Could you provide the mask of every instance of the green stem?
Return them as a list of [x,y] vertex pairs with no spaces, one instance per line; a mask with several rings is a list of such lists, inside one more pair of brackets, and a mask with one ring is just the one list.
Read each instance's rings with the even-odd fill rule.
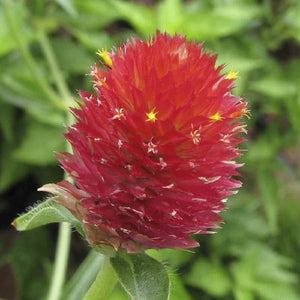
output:
[[70,242],[71,232],[71,227],[69,223],[61,223],[59,227],[59,233],[54,266],[52,274],[52,279],[50,287],[47,298],[47,300],[56,300],[60,299],[62,288],[64,283],[67,265],[68,259]]
[[58,65],[47,36],[43,28],[43,24],[40,22],[36,24],[36,29],[42,49],[44,53],[51,71],[52,73],[52,77],[57,88],[66,106],[67,107],[71,106],[73,101],[72,96],[69,90],[64,77]]
[[84,297],[83,300],[107,300],[112,291],[116,284],[117,280],[117,278],[115,272],[112,267],[109,260],[109,257],[105,257],[105,260],[101,269],[96,279]]
[[[71,232],[71,225],[68,223],[60,223],[59,228],[57,244],[54,266],[51,279],[50,286],[48,293],[47,300],[59,300],[62,293],[63,287],[65,282],[65,278],[68,260],[70,248]],[[69,112],[66,117],[67,124],[71,124],[73,119],[73,115]],[[71,146],[67,141],[66,146],[66,150],[69,152],[73,151]],[[63,179],[69,179],[69,182],[73,180],[69,178],[66,172]]]
[[12,6],[11,8],[12,3],[8,0],[4,0],[3,3],[5,13],[7,21],[7,23],[9,26],[12,34],[27,64],[27,65],[31,72],[36,82],[42,89],[47,96],[49,100],[57,109],[65,111],[65,106],[57,95],[52,89],[48,83],[44,78],[40,72],[36,64],[34,59],[29,50],[27,44],[24,39],[17,25],[14,17],[12,13]]
[[[61,223],[59,226],[59,231],[58,235],[57,248],[55,256],[55,260],[54,267],[51,280],[50,287],[48,294],[48,300],[57,300],[60,298],[64,284],[67,265],[70,247],[71,228],[70,224]],[[73,101],[65,80],[63,76],[59,67],[52,49],[47,36],[44,31],[42,23],[36,23],[36,29],[41,46],[47,62],[49,66],[55,84],[59,92],[65,106],[65,108],[72,105],[71,101]],[[66,117],[66,121],[67,125],[73,124],[73,115],[67,112]],[[71,152],[72,148],[68,142],[66,145],[66,151]],[[65,174],[64,179],[72,180]]]
[[104,256],[97,252],[92,249],[73,275],[68,283],[65,288],[64,294],[62,295],[62,299],[67,300],[81,300],[95,279],[99,271],[103,264]]

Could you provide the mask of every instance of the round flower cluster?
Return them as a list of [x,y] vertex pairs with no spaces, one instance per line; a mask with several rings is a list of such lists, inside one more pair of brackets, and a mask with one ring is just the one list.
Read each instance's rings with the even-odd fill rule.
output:
[[246,132],[244,123],[240,122],[241,117],[248,114],[247,103],[241,98],[235,97],[231,93],[237,73],[221,74],[222,66],[215,67],[217,57],[203,51],[203,46],[186,40],[184,36],[179,35],[171,36],[159,32],[149,41],[134,39],[112,52],[104,50],[98,51],[102,61],[91,68],[95,92],[91,93],[81,91],[80,95],[83,101],[78,109],[71,109],[77,121],[64,136],[72,145],[73,153],[61,153],[58,158],[63,168],[74,180],[74,185],[66,181],[46,185],[41,189],[58,195],[56,201],[66,207],[81,221],[89,242],[95,247],[110,246],[117,250],[123,248],[130,252],[135,252],[150,248],[187,248],[199,246],[198,242],[192,239],[190,235],[211,233],[210,229],[217,228],[222,219],[218,215],[225,207],[226,198],[235,192],[242,184],[231,176],[239,175],[235,168],[242,166],[233,160],[241,155],[241,150],[236,146],[244,140],[240,133]]

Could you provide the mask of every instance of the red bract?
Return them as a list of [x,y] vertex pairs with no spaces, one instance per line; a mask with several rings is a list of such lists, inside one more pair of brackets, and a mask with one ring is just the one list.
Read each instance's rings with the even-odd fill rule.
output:
[[227,197],[235,192],[242,184],[231,176],[240,174],[235,169],[241,165],[232,160],[241,155],[241,150],[235,147],[244,139],[237,134],[245,131],[245,125],[237,120],[242,116],[247,114],[247,102],[230,94],[235,76],[220,75],[223,66],[215,67],[216,57],[203,52],[202,44],[198,45],[194,42],[188,43],[185,37],[178,35],[173,37],[158,32],[149,42],[134,39],[113,52],[99,51],[105,67],[93,66],[91,73],[94,79],[95,93],[79,92],[83,102],[79,109],[72,109],[77,121],[65,136],[73,148],[73,154],[61,153],[59,159],[63,168],[74,180],[76,187],[65,181],[55,185],[46,185],[41,189],[59,195],[57,201],[68,208],[82,223],[90,243],[95,246],[110,245],[116,249],[125,248],[129,253],[151,248],[185,248],[196,247],[200,244],[190,237],[194,234],[210,233],[209,229],[219,227],[215,224],[223,221],[218,215],[224,208]]

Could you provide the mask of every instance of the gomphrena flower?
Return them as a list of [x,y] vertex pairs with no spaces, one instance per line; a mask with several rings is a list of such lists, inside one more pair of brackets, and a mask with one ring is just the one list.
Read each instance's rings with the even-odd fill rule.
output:
[[93,66],[91,72],[94,82],[94,93],[79,92],[83,102],[78,109],[72,110],[77,120],[65,136],[73,148],[73,153],[61,153],[59,159],[64,170],[73,178],[75,185],[65,181],[59,183],[46,185],[40,189],[58,195],[56,201],[68,208],[77,218],[81,220],[89,242],[95,246],[111,246],[116,249],[123,248],[130,252],[135,252],[150,248],[183,248],[198,247],[198,243],[190,235],[210,233],[209,229],[217,228],[222,219],[217,214],[224,209],[226,200],[229,195],[234,194],[241,183],[231,176],[239,175],[235,168],[242,166],[233,160],[241,155],[241,150],[236,147],[243,139],[239,134],[246,131],[244,123],[238,121],[242,116],[248,114],[247,103],[241,98],[236,97],[231,94],[236,73],[232,71],[228,74],[220,74],[223,66],[215,67],[216,57],[204,52],[202,44],[190,43],[181,35],[171,36],[157,32],[156,36],[147,42],[135,38],[109,54],[105,49],[98,52],[102,62]]

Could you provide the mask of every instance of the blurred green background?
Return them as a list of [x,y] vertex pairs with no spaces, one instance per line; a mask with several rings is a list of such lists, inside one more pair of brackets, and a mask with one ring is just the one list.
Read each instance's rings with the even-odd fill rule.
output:
[[[0,251],[0,299],[44,299],[51,273],[56,241],[57,226],[53,225],[18,234],[10,225],[14,217],[42,197],[36,190],[41,184],[60,181],[63,175],[54,157],[54,150],[64,150],[65,146],[61,133],[65,131],[66,107],[72,98],[77,98],[77,89],[92,90],[90,79],[86,74],[97,57],[95,53],[98,48],[118,46],[131,36],[146,38],[157,29],[171,33],[182,33],[199,42],[205,41],[205,49],[219,55],[218,64],[226,63],[225,73],[233,69],[239,72],[234,93],[248,99],[253,117],[247,121],[249,132],[248,141],[242,145],[246,150],[242,161],[246,163],[241,170],[244,186],[236,196],[230,198],[229,209],[222,214],[225,224],[218,234],[211,236],[199,236],[201,247],[193,253],[172,250],[154,251],[148,252],[171,266],[173,283],[171,300],[207,300],[218,299],[255,300],[300,300],[300,142],[300,0],[165,0],[160,1],[148,0],[133,1],[115,0],[20,0],[16,1],[0,0],[0,212],[1,216]],[[73,233],[68,275],[69,280],[89,250],[85,242]],[[83,282],[75,277],[68,283],[64,299],[81,299],[80,293],[67,292]],[[128,299],[118,287],[110,300]],[[87,277],[93,277],[98,264],[94,264]]]

